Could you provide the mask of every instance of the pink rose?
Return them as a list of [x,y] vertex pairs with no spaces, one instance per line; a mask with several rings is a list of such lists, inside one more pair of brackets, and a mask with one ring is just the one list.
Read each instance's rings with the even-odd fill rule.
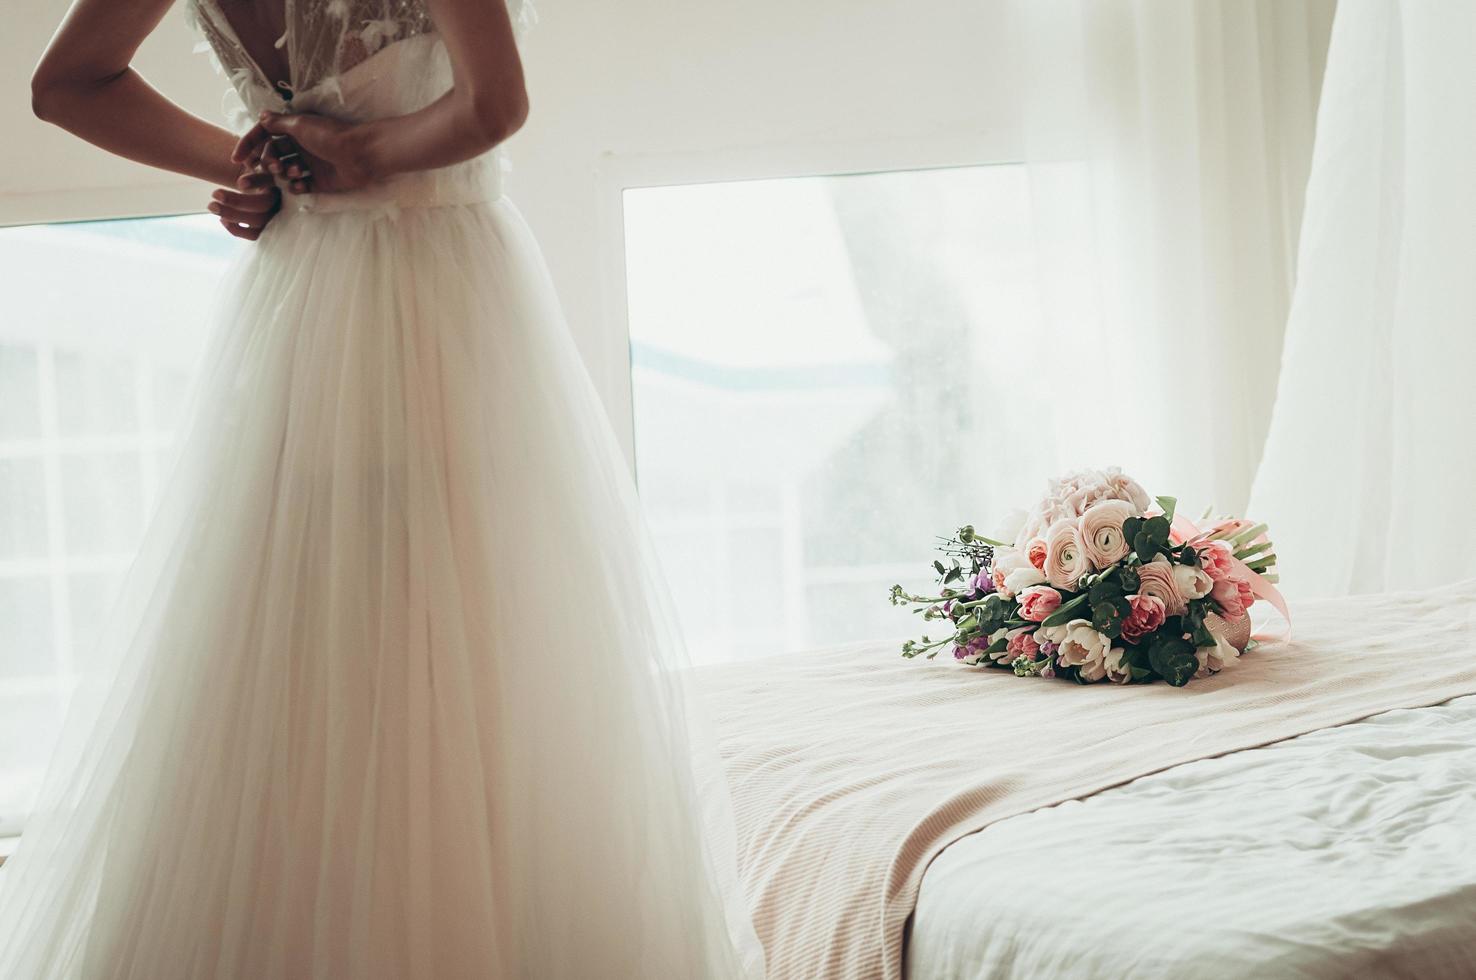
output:
[[1140,582],[1138,590],[1139,594],[1155,596],[1162,601],[1167,616],[1182,616],[1187,610],[1187,603],[1175,583],[1172,565],[1165,561],[1155,560],[1138,568]]
[[1166,619],[1166,605],[1157,595],[1141,594],[1128,595],[1127,600],[1130,606],[1129,614],[1122,623],[1121,634],[1124,639],[1134,643],[1162,627]]
[[1036,537],[1029,542],[1026,549],[1027,558],[1033,566],[1039,570],[1044,570],[1047,551],[1046,543],[1043,538]]
[[1249,582],[1244,579],[1236,577],[1231,577],[1215,582],[1210,594],[1220,609],[1220,615],[1227,621],[1237,621],[1245,616],[1248,609],[1254,603],[1256,598]]
[[1059,608],[1063,599],[1057,590],[1049,586],[1038,585],[1022,590],[1017,597],[1020,604],[1019,615],[1023,619],[1038,623],[1043,621]]
[[1234,575],[1233,551],[1225,541],[1209,541],[1195,546],[1201,568],[1217,583]]
[[1074,591],[1079,580],[1091,571],[1091,565],[1081,545],[1077,521],[1062,520],[1051,526],[1046,535],[1047,552],[1044,570],[1048,581],[1057,588]]
[[1134,516],[1132,504],[1128,501],[1112,499],[1096,503],[1086,510],[1080,521],[1081,544],[1087,558],[1096,569],[1105,569],[1126,556],[1131,548],[1123,533],[1123,522]]

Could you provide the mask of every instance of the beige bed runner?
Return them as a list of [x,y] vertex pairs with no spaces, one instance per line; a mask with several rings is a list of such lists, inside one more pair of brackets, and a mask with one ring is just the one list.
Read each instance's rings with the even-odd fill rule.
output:
[[998,820],[1095,792],[1181,763],[1265,744],[1396,708],[1426,706],[1476,691],[1476,585],[1476,580],[1425,593],[1294,604],[1295,637],[1256,649],[1216,677],[1194,681],[1187,687],[1094,685],[1089,687],[995,671],[901,660],[895,644],[867,644],[713,669],[706,678],[737,809],[740,870],[773,978],[900,978],[905,927],[928,863],[947,845]]

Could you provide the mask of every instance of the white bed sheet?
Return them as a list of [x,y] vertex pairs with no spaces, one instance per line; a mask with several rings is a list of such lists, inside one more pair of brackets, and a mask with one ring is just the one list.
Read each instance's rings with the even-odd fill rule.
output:
[[[1476,977],[1476,695],[1428,708],[1396,711],[1262,748],[1189,764],[1092,796],[1006,820],[953,844],[934,861],[924,878],[906,952],[909,980],[1084,977],[1193,980],[1417,977],[1421,980]],[[982,746],[984,751],[1090,751],[1090,746],[1051,746],[1024,738],[1017,746]]]

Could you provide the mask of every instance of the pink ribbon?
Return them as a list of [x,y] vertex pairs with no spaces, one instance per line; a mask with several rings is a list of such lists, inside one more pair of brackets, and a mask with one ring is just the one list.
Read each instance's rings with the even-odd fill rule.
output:
[[[1253,594],[1271,604],[1283,618],[1286,624],[1285,628],[1277,639],[1289,639],[1291,634],[1291,617],[1285,600],[1277,588],[1258,573],[1252,570],[1243,562],[1231,555],[1232,568],[1249,582]],[[1208,530],[1202,530],[1190,519],[1176,514],[1171,525],[1171,533],[1177,535],[1185,543],[1196,543],[1222,531],[1230,531],[1232,535],[1253,526],[1249,520],[1235,519],[1224,520]],[[1254,540],[1261,541],[1267,540],[1263,534]]]

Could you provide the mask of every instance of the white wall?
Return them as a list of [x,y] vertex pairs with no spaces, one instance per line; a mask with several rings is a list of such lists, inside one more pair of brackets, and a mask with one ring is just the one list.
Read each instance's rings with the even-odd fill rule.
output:
[[[5,10],[6,26],[0,33],[0,131],[6,135],[0,142],[0,225],[55,220],[139,215],[190,208],[203,210],[210,191],[201,184],[115,158],[87,146],[61,130],[38,122],[30,111],[29,75],[68,6],[67,0],[31,0],[26,5]],[[180,2],[142,48],[135,64],[147,79],[190,110],[218,124],[225,81],[211,69],[208,58],[192,51],[196,39],[184,23]]]
[[[524,46],[534,115],[510,148],[516,165],[509,188],[542,241],[570,318],[571,327],[619,432],[629,437],[629,396],[620,253],[619,189],[627,185],[976,162],[1012,158],[1018,149],[1011,88],[1018,77],[999,0],[748,0],[544,0],[540,23]],[[0,40],[0,125],[9,136],[0,146],[0,223],[167,212],[203,206],[202,186],[115,161],[29,116],[27,76],[66,5],[60,0],[37,0]],[[211,71],[176,11],[140,54],[139,68],[161,88],[198,113],[216,119],[224,81]]]

